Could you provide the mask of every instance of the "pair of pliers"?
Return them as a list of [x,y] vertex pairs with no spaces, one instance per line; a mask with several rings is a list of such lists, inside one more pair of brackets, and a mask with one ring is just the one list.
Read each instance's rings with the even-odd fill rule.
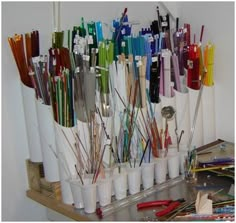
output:
[[155,214],[157,217],[161,217],[168,214],[176,208],[183,202],[185,201],[182,197],[181,199],[175,200],[159,200],[146,202],[140,203],[137,204],[137,209],[140,210],[145,208],[161,206],[167,206],[166,208],[160,211],[155,213]]

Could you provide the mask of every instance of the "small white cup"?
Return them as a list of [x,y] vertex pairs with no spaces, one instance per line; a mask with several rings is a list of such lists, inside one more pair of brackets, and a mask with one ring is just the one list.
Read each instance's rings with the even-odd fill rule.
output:
[[[184,172],[184,166],[185,160],[185,156],[187,156],[188,150],[187,145],[185,144],[180,144],[179,147],[179,165],[180,173],[183,174]],[[176,144],[174,145],[169,146],[167,157],[168,156],[175,154],[177,151],[178,153],[177,149],[177,145]]]
[[99,181],[97,183],[97,188],[99,200],[100,206],[105,206],[111,203],[111,199],[112,183],[112,178],[109,177],[104,179],[99,179]]
[[154,162],[150,162],[152,163],[142,163],[141,165],[141,169],[142,183],[144,190],[150,188],[154,185]]
[[117,200],[120,200],[126,197],[127,197],[127,172],[121,169],[121,172],[119,173],[115,173],[113,176],[113,183],[115,192],[115,196]]
[[[118,164],[116,168],[114,168],[113,173],[113,178],[114,176],[114,175],[119,174],[121,172],[126,173],[127,176],[126,166],[127,168],[128,162],[124,162],[126,163],[122,163]],[[127,184],[126,188],[128,188],[128,180],[126,180]]]
[[106,178],[110,178],[111,180],[112,187],[111,192],[112,197],[114,194],[115,196],[114,186],[112,180],[113,182],[113,175],[116,168],[117,167],[113,167],[111,168],[105,168],[105,174]]
[[[94,176],[94,174],[86,174],[84,175],[84,179],[87,185],[87,183],[92,183]],[[99,174],[96,180],[96,182],[100,181],[98,180],[101,179],[101,175]],[[96,201],[98,202],[99,201],[98,192],[97,190]]]
[[81,182],[79,179],[71,179],[69,180],[71,189],[74,202],[74,206],[77,210],[78,209],[84,208],[84,204],[81,190],[82,183]]
[[137,193],[140,192],[141,178],[141,169],[138,165],[137,163],[137,166],[134,168],[127,167],[128,181],[129,194],[130,193],[132,195]]
[[155,164],[154,168],[155,178],[157,184],[160,184],[166,181],[167,169],[167,158],[165,157],[161,157],[159,158],[155,158]]
[[171,179],[175,178],[179,176],[179,152],[175,152],[177,153],[168,156],[168,174],[170,179]]
[[97,184],[92,184],[90,179],[84,179],[84,185],[81,185],[81,190],[84,203],[84,211],[87,213],[94,213],[96,209],[96,199],[97,193],[96,195],[97,189]]

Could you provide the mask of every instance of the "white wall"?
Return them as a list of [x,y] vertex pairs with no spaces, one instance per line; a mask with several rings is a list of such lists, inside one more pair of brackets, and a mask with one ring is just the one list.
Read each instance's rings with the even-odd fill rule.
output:
[[180,23],[189,22],[192,26],[192,37],[195,32],[197,34],[196,38],[199,42],[201,25],[205,25],[203,39],[203,44],[210,41],[216,45],[214,70],[215,80],[215,102],[216,134],[217,138],[234,142],[234,102],[235,102],[234,95],[234,44],[234,26],[235,28],[234,19],[234,2],[182,2],[177,5],[180,18]]
[[[73,25],[80,25],[81,17],[84,17],[85,21],[98,21],[105,22],[111,24],[113,19],[120,18],[126,6],[128,9],[128,15],[129,21],[136,21],[140,22],[140,26],[133,26],[132,29],[136,34],[140,29],[140,27],[146,27],[155,19],[157,19],[156,6],[158,5],[154,2],[113,2],[91,3],[93,2],[88,3],[82,2],[84,3],[72,2],[65,2],[60,4],[62,9],[61,14],[62,18],[61,23],[61,28],[64,29],[72,28]],[[175,8],[176,3],[168,3],[170,7]],[[160,13],[164,12],[162,5],[160,5]]]
[[[28,157],[28,147],[26,135],[19,75],[6,37],[11,36],[15,33],[25,33],[37,28],[40,32],[40,41],[42,53],[46,53],[51,43],[51,33],[53,29],[52,18],[52,3],[46,2],[23,3],[17,2],[4,2],[2,5],[2,140],[2,220],[32,220],[46,220],[46,213],[45,208],[28,199],[25,195],[28,185],[26,173],[25,161]],[[180,15],[180,22],[187,21],[195,27],[196,31],[200,29],[201,24],[205,24],[204,40],[209,39],[216,44],[215,84],[216,88],[216,117],[217,137],[234,142],[234,62],[233,58],[234,40],[234,26],[233,3],[194,3],[168,2],[167,5],[175,15]],[[156,19],[156,2],[148,2],[128,3],[122,2],[108,3],[90,3],[65,2],[61,4],[62,8],[61,15],[61,28],[64,29],[72,28],[73,25],[79,25],[81,16],[84,16],[85,20],[98,20],[109,22],[114,18],[120,16],[126,6],[128,9],[129,20],[140,21],[142,26],[149,24],[154,19]],[[220,28],[217,28],[216,23],[220,24]],[[207,11],[211,12],[209,18]],[[223,22],[228,21],[227,26]],[[227,100],[224,99],[226,94]],[[219,16],[222,12],[223,16]],[[134,27],[136,31],[138,27]]]
[[19,220],[24,221],[47,220],[46,211],[44,207],[26,197],[25,193],[28,188],[25,160],[29,158],[28,151],[27,137],[25,130],[25,124],[22,101],[19,75],[8,43],[7,38],[17,33],[25,33],[30,31],[33,29],[39,29],[42,37],[41,44],[46,46],[45,51],[48,47],[49,33],[51,29],[51,8],[49,3],[34,3],[4,2],[2,5],[2,220],[14,221]]

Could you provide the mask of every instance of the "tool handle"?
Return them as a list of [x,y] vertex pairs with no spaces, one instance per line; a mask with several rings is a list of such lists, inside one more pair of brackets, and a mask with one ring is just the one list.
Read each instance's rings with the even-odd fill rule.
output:
[[173,210],[180,205],[180,202],[178,201],[174,201],[176,202],[171,203],[168,207],[163,210],[156,213],[156,216],[159,217],[163,216],[167,214]]
[[151,207],[165,205],[169,205],[171,201],[172,200],[158,200],[156,201],[152,201],[140,203],[137,204],[137,209],[139,209]]

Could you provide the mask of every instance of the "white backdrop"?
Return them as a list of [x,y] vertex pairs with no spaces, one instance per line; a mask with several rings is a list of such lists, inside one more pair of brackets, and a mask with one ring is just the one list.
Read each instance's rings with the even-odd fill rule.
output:
[[[28,186],[26,171],[25,160],[29,157],[27,140],[26,135],[19,75],[9,46],[7,41],[7,37],[19,33],[25,33],[37,28],[40,33],[40,45],[41,53],[46,53],[51,44],[51,33],[53,29],[52,16],[52,3],[46,2],[27,2],[23,3],[19,2],[3,2],[2,6],[2,106],[2,220],[38,220],[42,221],[47,220],[46,209],[24,196]],[[234,3],[210,3],[200,2],[196,3],[178,2],[167,2],[166,4],[172,12],[174,16],[179,15],[180,19],[180,26],[185,22],[190,23],[195,31],[198,39],[201,26],[204,23],[205,27],[203,42],[210,40],[216,44],[215,65],[215,74],[216,136],[222,139],[234,142]],[[156,2],[140,2],[134,3],[116,2],[114,3],[68,2],[61,3],[62,8],[61,13],[61,29],[67,29],[80,24],[80,18],[84,15],[85,21],[96,20],[100,20],[104,22],[109,22],[114,18],[120,16],[126,6],[128,9],[129,20],[141,22],[141,26],[145,26],[156,18]],[[138,31],[138,26],[133,28]]]
[[235,75],[234,68],[234,42],[235,38],[234,33],[235,22],[234,15],[234,3],[216,2],[209,3],[209,2],[184,2],[177,5],[180,15],[180,22],[187,21],[192,25],[194,25],[192,33],[196,33],[196,38],[199,42],[201,25],[205,25],[203,40],[203,44],[210,41],[216,45],[215,54],[215,63],[214,67],[215,83],[215,101],[216,135],[217,138],[234,142],[234,113],[235,115],[234,106],[234,79]]

